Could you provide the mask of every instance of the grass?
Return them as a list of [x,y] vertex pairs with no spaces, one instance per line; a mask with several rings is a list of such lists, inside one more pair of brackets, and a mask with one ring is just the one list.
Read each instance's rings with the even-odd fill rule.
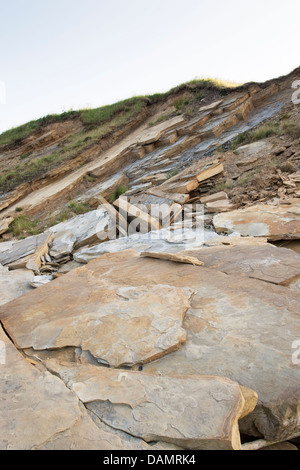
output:
[[125,185],[120,185],[110,194],[108,199],[111,203],[115,201],[123,194],[129,190],[129,187]]
[[92,209],[87,202],[83,203],[79,203],[78,201],[72,201],[68,204],[68,208],[77,215],[86,213],[92,210]]
[[296,139],[300,138],[300,125],[288,120],[287,116],[286,118],[281,121],[271,122],[261,125],[257,129],[240,134],[236,138],[232,143],[232,150],[236,150],[239,146],[251,143],[273,136],[280,136],[285,135]]
[[169,179],[175,176],[179,173],[179,170],[177,169],[175,169],[171,171],[166,175],[167,180],[168,179]]
[[9,231],[13,233],[15,237],[30,235],[35,235],[38,233],[37,228],[37,222],[32,220],[27,216],[23,215],[21,215],[18,217],[10,224]]
[[[29,136],[32,132],[40,130],[47,125],[57,122],[61,122],[70,119],[79,118],[85,126],[98,126],[109,121],[118,115],[129,115],[133,116],[139,113],[145,104],[149,102],[152,104],[166,101],[171,94],[178,92],[185,87],[192,87],[196,98],[200,100],[205,96],[201,91],[207,89],[220,89],[233,88],[239,86],[239,84],[214,78],[195,78],[195,79],[175,87],[164,93],[157,93],[150,95],[138,96],[127,99],[111,104],[92,109],[71,110],[58,114],[50,114],[37,120],[33,120],[27,123],[4,132],[0,136],[0,147],[15,143]],[[178,105],[180,109],[184,103],[179,102]]]

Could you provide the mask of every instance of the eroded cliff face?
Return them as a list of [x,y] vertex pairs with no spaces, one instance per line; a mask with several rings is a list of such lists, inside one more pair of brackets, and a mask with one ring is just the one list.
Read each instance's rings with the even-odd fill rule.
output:
[[147,98],[118,109],[107,121],[88,126],[77,112],[59,121],[48,122],[14,142],[7,143],[0,150],[2,168],[0,218],[1,307],[0,370],[5,380],[0,382],[2,406],[0,448],[45,449],[249,449],[300,438],[299,302],[300,298],[300,106],[292,101],[293,83],[300,75],[299,69],[287,76],[262,84],[250,83],[234,89],[196,83],[180,86],[161,99]]

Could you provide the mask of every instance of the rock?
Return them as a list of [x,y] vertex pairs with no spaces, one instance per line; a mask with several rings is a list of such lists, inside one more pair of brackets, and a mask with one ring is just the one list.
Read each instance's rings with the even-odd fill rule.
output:
[[222,191],[206,196],[200,198],[200,202],[203,204],[205,204],[217,201],[227,200],[228,198],[227,194],[223,191]]
[[16,269],[25,268],[29,260],[32,260],[35,264],[38,269],[40,266],[40,257],[46,253],[49,249],[49,245],[52,239],[52,234],[49,232],[45,233],[28,237],[25,239],[13,242],[5,242],[0,245],[4,245],[3,251],[0,251],[0,263],[3,265],[8,265]]
[[82,415],[74,425],[64,431],[54,435],[44,443],[41,445],[35,446],[35,450],[115,450],[151,450],[150,446],[140,439],[136,439],[124,433],[118,432],[113,432],[113,430],[98,420],[91,418],[82,404],[80,408]]
[[[212,242],[219,237],[215,234],[217,233],[207,230],[199,230],[185,229],[184,232],[181,227],[173,231],[165,229],[144,234],[136,234],[102,243],[88,248],[83,248],[74,254],[74,260],[80,263],[87,263],[91,260],[99,257],[107,253],[111,253],[120,252],[125,250],[132,249],[138,253],[145,251],[176,253],[182,250],[196,248]],[[231,237],[226,237],[228,241]],[[235,243],[239,243],[241,238]],[[232,243],[235,241],[232,239]],[[220,237],[222,239],[225,237]]]
[[113,203],[119,210],[122,216],[127,220],[131,218],[135,219],[129,224],[128,231],[129,234],[138,233],[146,233],[152,230],[158,230],[161,228],[161,224],[157,219],[146,212],[143,211],[138,207],[128,202],[127,198],[123,196]]
[[226,200],[221,200],[213,202],[207,202],[206,205],[207,209],[209,213],[224,212],[232,211],[233,210],[237,208],[237,205],[232,204],[228,199],[224,199]]
[[285,450],[290,451],[298,450],[297,446],[289,442],[281,442],[283,443],[272,444],[274,445],[267,446],[259,450],[270,450],[272,451],[277,450],[281,451]]
[[25,269],[21,269],[16,271],[9,271],[8,268],[4,267],[0,264],[0,289],[1,293],[0,300],[0,306],[32,290],[32,288],[30,285],[33,275],[31,271]]
[[100,277],[94,276],[88,267],[82,267],[32,292],[19,303],[10,303],[8,308],[2,307],[0,318],[19,348],[33,348],[37,350],[65,348],[71,346],[87,350],[99,361],[114,367],[151,361],[178,348],[187,338],[182,326],[183,318],[190,305],[189,300],[193,292],[189,289],[180,289],[164,285],[134,288],[128,287],[115,288],[102,281]]
[[251,411],[255,405],[258,397],[251,389],[244,395],[239,385],[225,378],[205,376],[182,376],[166,377],[129,371],[115,370],[88,365],[65,367],[49,360],[46,365],[55,373],[59,375],[76,394],[84,404],[105,423],[114,428],[143,439],[148,442],[159,440],[175,444],[188,449],[233,449],[240,450],[241,446],[238,425],[238,419]]
[[5,364],[0,364],[1,371],[0,392],[1,413],[0,418],[0,450],[28,450],[36,446],[41,445],[54,435],[64,431],[76,423],[80,415],[78,400],[74,393],[67,389],[61,380],[48,372],[40,372],[22,356],[8,339],[0,326],[0,340],[5,346]]
[[195,257],[185,255],[185,253],[177,254],[166,253],[148,252],[142,252],[139,256],[166,260],[181,263],[190,264],[199,266],[203,266],[205,264]]
[[199,112],[214,110],[216,108],[221,104],[223,103],[223,100],[219,100],[209,104],[209,105],[202,106],[199,108]]
[[300,201],[290,205],[273,205],[261,204],[250,206],[250,207],[216,215],[213,219],[213,223],[215,228],[218,233],[223,232],[231,233],[236,232],[243,236],[249,236],[266,237],[270,240],[292,239],[296,239],[300,238]]
[[141,145],[145,145],[150,144],[157,141],[164,132],[174,129],[185,122],[185,121],[183,116],[175,116],[175,117],[167,120],[142,132],[140,136],[136,139],[136,143]]
[[[179,271],[178,264],[157,259],[141,258],[133,250],[120,253],[110,253],[90,262],[86,271],[110,284],[134,288],[162,283],[182,288],[188,287],[198,292],[193,296],[190,308],[185,316],[183,325],[187,333],[187,340],[178,350],[143,366],[146,372],[159,372],[165,375],[207,375],[225,376],[245,387],[255,390],[258,394],[258,403],[254,411],[240,421],[241,432],[254,436],[263,437],[269,441],[287,440],[294,436],[300,436],[299,416],[300,404],[300,370],[292,361],[293,351],[292,344],[300,339],[299,310],[300,293],[285,287],[239,275],[225,274],[211,268],[182,264]],[[18,316],[18,326],[14,318],[16,301],[9,305],[10,315],[6,314],[3,322],[9,333],[14,334],[10,325],[14,322],[13,329],[25,327],[22,316]],[[70,288],[63,289],[65,299],[76,279],[76,270],[67,275]],[[81,290],[88,281],[86,275],[82,280]],[[41,292],[43,287],[34,293]],[[4,312],[1,308],[1,319]],[[54,282],[61,282],[63,278]]]
[[12,217],[7,217],[7,218],[0,220],[0,235],[4,234],[9,229],[9,225],[13,222],[14,218]]
[[293,253],[291,250],[283,248],[277,248],[269,244],[260,246],[255,245],[239,246],[230,246],[216,247],[188,250],[178,253],[177,256],[182,256],[195,258],[201,260],[206,267],[210,267],[228,274],[246,276],[264,281],[287,286],[292,282],[295,282],[296,278],[300,277],[300,255]]
[[35,288],[37,288],[50,282],[54,279],[53,275],[49,275],[37,275],[30,281],[30,285]]

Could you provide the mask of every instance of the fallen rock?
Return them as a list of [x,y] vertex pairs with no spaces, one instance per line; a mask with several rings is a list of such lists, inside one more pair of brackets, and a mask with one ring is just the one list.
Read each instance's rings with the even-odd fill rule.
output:
[[87,350],[99,361],[116,367],[151,361],[178,348],[187,338],[182,326],[183,318],[190,305],[189,300],[193,292],[189,289],[176,288],[165,285],[134,288],[128,287],[115,288],[102,282],[101,277],[94,276],[88,267],[82,267],[32,292],[20,302],[10,303],[8,308],[2,307],[0,317],[18,347],[39,350],[65,348],[71,346]]
[[206,267],[211,267],[227,274],[246,276],[264,281],[287,286],[296,280],[300,275],[300,255],[296,254],[288,249],[275,247],[270,244],[258,246],[257,245],[237,246],[230,246],[216,247],[188,250],[178,253],[177,256],[183,256],[195,258],[201,260]]
[[32,290],[30,283],[33,277],[33,273],[27,269],[23,269],[15,271],[9,271],[8,268],[4,267],[0,264],[0,283],[1,287],[0,306]]
[[65,367],[58,364],[53,361],[48,361],[47,366],[64,380],[70,389],[76,393],[81,401],[86,404],[87,408],[99,417],[101,421],[114,428],[143,439],[148,442],[159,440],[175,444],[188,449],[233,449],[240,450],[241,446],[238,425],[238,419],[251,411],[255,406],[257,399],[256,393],[251,390],[243,391],[238,384],[221,377],[199,376],[183,376],[167,377],[128,371],[114,370],[88,365]]
[[12,217],[7,217],[7,218],[0,220],[0,235],[1,235],[6,232],[9,228],[9,225],[13,222],[14,218]]
[[[0,250],[0,263],[3,265],[8,265],[12,269],[18,269],[25,268],[30,261],[32,261],[37,269],[41,266],[40,257],[49,251],[49,245],[51,242],[53,237],[51,232],[47,232],[41,234],[28,237],[25,239],[13,242],[5,242],[0,245],[4,245],[2,250]],[[29,270],[33,267],[29,265]]]
[[300,202],[289,205],[273,205],[261,204],[250,206],[250,207],[216,215],[213,219],[213,225],[218,233],[225,232],[229,233],[236,232],[245,237],[249,236],[266,237],[270,240],[291,239],[296,239],[300,238]]

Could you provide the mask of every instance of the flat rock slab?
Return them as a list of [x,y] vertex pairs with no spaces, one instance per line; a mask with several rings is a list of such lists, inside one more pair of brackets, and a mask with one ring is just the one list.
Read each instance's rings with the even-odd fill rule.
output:
[[78,347],[88,351],[98,360],[114,367],[148,362],[176,349],[185,342],[186,334],[182,326],[184,316],[190,305],[189,300],[193,291],[164,285],[129,287],[125,286],[116,288],[101,281],[101,276],[95,275],[87,266],[78,269],[30,293],[19,302],[12,303],[1,309],[0,317],[18,347],[40,350],[64,348],[69,346]]
[[243,391],[238,384],[225,378],[205,376],[185,376],[167,377],[128,371],[115,370],[89,365],[82,365],[70,367],[65,367],[54,361],[47,361],[47,367],[62,378],[70,389],[75,392],[83,403],[105,423],[112,427],[148,441],[165,441],[189,449],[241,449],[240,436],[238,426],[238,420],[254,408],[257,400],[257,394],[251,390]]
[[229,233],[236,232],[243,236],[247,236],[266,237],[270,240],[291,239],[300,239],[300,199],[299,203],[295,203],[291,205],[274,205],[260,204],[251,206],[245,209],[241,209],[230,212],[218,214],[213,219],[213,223],[215,228],[218,233],[223,232]]
[[270,244],[258,246],[254,245],[242,246],[229,246],[205,248],[194,250],[187,250],[177,254],[179,256],[183,256],[195,258],[203,262],[206,267],[211,267],[228,274],[238,275],[242,275],[277,284],[287,285],[300,275],[300,256],[289,249],[275,247]]
[[33,274],[32,271],[22,269],[15,271],[9,271],[8,268],[4,267],[0,264],[0,305],[3,305],[20,296],[21,296],[27,292],[32,291],[32,288],[30,284],[33,278]]
[[[20,354],[5,334],[0,325],[0,338],[1,354],[0,371],[1,375],[0,386],[0,450],[27,450],[32,449],[47,450],[152,450],[143,440],[133,438],[124,433],[114,431],[99,420],[95,423],[79,400],[75,393],[69,390],[61,379],[46,371],[41,372]],[[165,445],[156,444],[157,449],[164,449]]]
[[61,380],[48,372],[41,373],[22,356],[8,339],[0,326],[0,343],[3,350],[5,346],[5,364],[0,363],[1,378],[0,383],[0,450],[28,450],[47,441],[53,435],[61,432],[74,425],[80,416],[80,412],[76,395],[66,388]]
[[[113,285],[136,287],[163,283],[177,287],[188,287],[197,291],[192,300],[191,307],[186,314],[183,325],[187,333],[187,341],[178,350],[144,366],[145,370],[159,372],[168,375],[177,374],[210,375],[225,376],[258,393],[258,404],[255,410],[241,421],[241,430],[247,434],[262,437],[270,441],[286,440],[295,435],[300,435],[300,366],[293,363],[293,345],[300,337],[299,307],[300,293],[291,289],[240,275],[229,275],[212,268],[201,267],[148,258],[140,258],[132,249],[121,253],[110,253],[90,262],[87,267],[94,277],[99,277]],[[10,305],[10,314],[4,322],[10,332],[9,322],[14,312]],[[74,271],[66,276],[75,275]],[[69,296],[66,289],[65,297]]]
[[[182,227],[171,232],[169,229],[162,229],[158,231],[154,231],[144,234],[139,233],[95,245],[91,247],[85,247],[77,251],[73,256],[75,261],[82,263],[87,263],[91,260],[99,257],[104,254],[124,251],[130,249],[134,250],[138,253],[145,251],[149,251],[171,253],[175,253],[187,249],[197,248],[206,243],[213,243],[213,239],[217,242],[218,238],[223,239],[224,237],[219,237],[215,232],[207,230],[202,230],[182,229]],[[234,242],[233,238],[226,237],[226,242],[230,243],[229,240]],[[239,237],[236,243],[247,240]]]

